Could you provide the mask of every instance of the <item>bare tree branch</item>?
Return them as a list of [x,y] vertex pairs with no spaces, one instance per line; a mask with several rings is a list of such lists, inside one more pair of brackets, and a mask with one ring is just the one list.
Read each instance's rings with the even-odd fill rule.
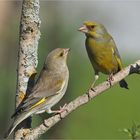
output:
[[138,61],[133,64],[132,64],[125,68],[121,71],[119,72],[115,75],[113,77],[114,80],[112,82],[110,87],[110,83],[107,81],[104,82],[100,84],[93,89],[89,89],[89,91],[81,96],[78,97],[69,103],[66,107],[66,111],[65,111],[60,114],[55,115],[45,120],[44,121],[43,123],[34,129],[28,131],[28,132],[24,137],[25,140],[34,140],[38,138],[43,134],[49,130],[52,127],[68,115],[73,111],[77,109],[79,107],[87,103],[92,99],[93,99],[97,96],[101,94],[105,91],[113,86],[123,79],[127,76],[134,73],[140,73],[140,60],[138,60]]
[[[39,31],[41,20],[40,22],[39,15],[39,0],[23,0],[21,17],[20,26],[20,34],[19,43],[18,60],[17,79],[16,99],[16,108],[19,105],[28,92],[33,85],[34,81],[34,74],[36,73],[36,69],[38,62],[37,53],[38,47],[38,43],[40,36],[40,29]],[[18,130],[21,126],[25,128],[31,125],[31,121],[25,121],[16,129]],[[15,134],[15,139],[18,139],[19,134],[18,131]]]
[[[40,33],[39,29],[40,25],[39,12],[39,0],[23,0],[22,11],[22,15],[21,19],[20,28],[19,57],[18,61],[17,82],[16,107],[19,105],[25,96],[32,87],[32,83],[34,83],[34,73],[36,73],[36,69],[38,62],[37,55],[38,45],[38,41],[40,37]],[[64,118],[73,111],[75,110],[82,105],[86,104],[87,103],[92,99],[97,96],[101,94],[106,90],[110,88],[110,84],[107,80],[94,88],[94,90],[90,89],[89,90],[88,92],[78,97],[69,103],[66,107],[66,111],[65,111],[60,114],[54,115],[51,117],[47,119],[40,125],[34,129],[30,130],[31,129],[20,129],[21,127],[25,128],[29,128],[28,126],[30,125],[31,121],[26,120],[22,123],[19,126],[16,130],[15,137],[15,139],[35,140],[36,139],[46,132],[53,126]],[[131,65],[130,65],[117,74],[113,77],[114,81],[112,81],[112,86],[114,85],[127,76],[133,73],[139,73],[140,71],[140,60],[138,60],[138,61]]]

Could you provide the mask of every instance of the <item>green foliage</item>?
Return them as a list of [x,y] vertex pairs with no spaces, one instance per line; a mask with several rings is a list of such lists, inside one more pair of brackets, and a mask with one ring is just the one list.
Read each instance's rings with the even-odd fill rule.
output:
[[131,128],[124,128],[122,131],[128,134],[128,136],[132,138],[132,140],[140,140],[140,125],[136,125],[136,124],[134,121],[133,124]]

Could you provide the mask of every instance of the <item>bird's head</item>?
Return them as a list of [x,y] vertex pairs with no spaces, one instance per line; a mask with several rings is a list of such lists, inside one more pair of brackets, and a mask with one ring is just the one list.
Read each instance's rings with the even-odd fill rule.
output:
[[70,50],[70,48],[59,48],[55,49],[49,53],[45,61],[45,65],[44,63],[45,68],[52,69],[60,69],[66,66],[67,66],[67,57]]
[[100,38],[104,36],[107,32],[105,28],[102,24],[95,22],[87,21],[82,24],[84,25],[77,30],[84,33],[85,33],[86,36],[96,38]]

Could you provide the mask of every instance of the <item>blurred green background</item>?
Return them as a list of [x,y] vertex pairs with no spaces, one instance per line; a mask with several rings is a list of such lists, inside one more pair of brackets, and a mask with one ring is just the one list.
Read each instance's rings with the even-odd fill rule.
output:
[[[39,60],[38,69],[37,67],[38,74],[41,69],[45,58],[49,51],[57,47],[67,47],[71,48],[71,52],[68,61],[70,73],[70,79],[68,89],[63,99],[53,108],[57,108],[65,103],[67,103],[86,92],[86,91],[93,80],[93,70],[87,56],[84,44],[85,36],[76,30],[81,26],[83,21],[88,20],[97,21],[105,25],[109,32],[111,33],[115,40],[125,65],[132,63],[139,58],[140,50],[139,31],[140,33],[140,20],[139,16],[140,8],[140,1],[58,1],[41,1],[40,4],[41,32],[41,38],[39,42],[38,54]],[[40,138],[54,139],[58,138],[69,139],[128,139],[129,137],[121,131],[124,128],[128,128],[132,126],[132,122],[140,123],[139,103],[140,97],[140,75],[133,75],[126,78],[129,85],[130,90],[121,89],[118,85],[112,88],[80,108],[73,112],[67,117],[51,129]],[[16,86],[17,53],[18,47],[18,43],[19,27],[22,1],[0,1],[0,86],[0,136],[1,138],[13,120],[9,119],[14,110],[14,105]],[[33,127],[34,127],[41,123],[43,119],[49,117],[47,114],[42,114],[41,117],[37,115],[33,117]],[[107,79],[107,76],[101,74],[97,84]]]

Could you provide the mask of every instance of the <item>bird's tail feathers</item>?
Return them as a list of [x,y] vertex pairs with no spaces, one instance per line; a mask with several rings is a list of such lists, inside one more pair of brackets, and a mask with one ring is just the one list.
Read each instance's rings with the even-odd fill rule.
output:
[[119,82],[120,87],[124,88],[129,89],[128,86],[127,82],[123,79]]
[[34,113],[31,112],[27,112],[23,113],[21,115],[19,114],[15,119],[15,120],[10,127],[6,133],[4,137],[4,138],[8,138],[17,126],[18,125],[24,120],[27,118],[32,114]]

